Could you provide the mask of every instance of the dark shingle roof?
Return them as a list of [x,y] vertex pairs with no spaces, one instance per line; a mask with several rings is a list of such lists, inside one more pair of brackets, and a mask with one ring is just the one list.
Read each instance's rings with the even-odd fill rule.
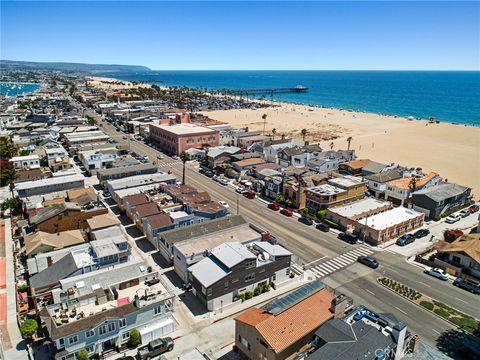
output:
[[437,186],[425,188],[414,193],[414,196],[423,195],[428,197],[437,202],[453,197],[463,194],[468,188],[464,186],[453,183],[442,183]]
[[66,210],[80,210],[80,207],[72,203],[63,203],[61,204],[49,206],[41,210],[34,216],[30,218],[30,224],[39,224],[61,213]]
[[59,260],[55,262],[44,270],[34,275],[30,280],[30,286],[33,288],[38,288],[50,284],[54,284],[60,280],[65,278],[74,272],[77,268],[74,258],[71,252],[69,252]]
[[394,170],[389,170],[384,172],[370,175],[365,177],[368,180],[374,181],[375,182],[384,183],[392,181],[398,179],[402,178],[402,175],[400,171]]
[[246,223],[246,221],[242,216],[238,215],[234,215],[232,216],[225,217],[182,228],[175,229],[164,232],[161,235],[164,240],[169,243],[173,243],[185,240],[204,235],[210,234],[230,228],[236,226],[241,225]]

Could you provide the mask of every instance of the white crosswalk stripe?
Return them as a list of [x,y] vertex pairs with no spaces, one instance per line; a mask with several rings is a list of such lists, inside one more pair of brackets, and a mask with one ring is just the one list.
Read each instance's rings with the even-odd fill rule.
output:
[[323,263],[317,265],[309,269],[317,278],[321,278],[326,276],[332,273],[342,269],[356,262],[357,258],[362,255],[369,255],[373,253],[372,250],[364,246],[361,246],[357,248],[327,261]]
[[159,162],[158,167],[168,167],[176,165],[180,163],[181,162],[171,162],[167,163],[160,163]]

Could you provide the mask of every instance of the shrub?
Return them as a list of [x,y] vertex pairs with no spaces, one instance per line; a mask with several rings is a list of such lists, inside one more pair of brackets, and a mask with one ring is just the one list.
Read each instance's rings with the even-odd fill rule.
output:
[[87,350],[83,348],[75,355],[77,356],[77,360],[89,360],[89,355]]
[[423,307],[431,311],[433,310],[434,306],[431,302],[427,301],[422,301],[421,300],[420,305]]
[[444,231],[444,239],[445,241],[450,243],[454,241],[458,238],[463,235],[463,232],[461,230],[457,229],[451,230],[448,229]]
[[262,292],[261,286],[257,286],[254,290],[253,295],[256,296],[260,295]]
[[324,219],[326,215],[327,211],[328,210],[318,210],[317,213],[317,217],[320,219]]
[[135,328],[130,331],[129,343],[128,341],[129,346],[133,347],[137,347],[141,342],[141,337],[140,333],[138,329]]
[[21,333],[23,337],[30,338],[34,335],[38,327],[38,324],[36,320],[32,319],[28,319],[21,325],[20,330]]
[[434,310],[434,314],[435,313],[440,316],[444,318],[448,318],[450,314],[449,313],[449,312],[441,308],[438,308]]
[[253,297],[253,293],[251,291],[247,291],[243,294],[245,295],[245,300],[248,300],[252,298]]
[[17,287],[17,291],[20,292],[24,292],[28,290],[29,286],[26,284],[22,285],[20,285]]
[[238,296],[238,297],[243,303],[245,300],[245,293],[240,293]]

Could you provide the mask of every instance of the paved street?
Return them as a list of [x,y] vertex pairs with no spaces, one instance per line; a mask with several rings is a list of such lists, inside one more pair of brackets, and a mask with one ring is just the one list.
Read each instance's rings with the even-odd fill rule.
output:
[[[354,298],[355,303],[370,306],[380,312],[390,312],[402,319],[408,324],[412,332],[418,333],[424,341],[435,346],[442,333],[453,328],[450,324],[384,288],[377,284],[376,279],[380,276],[384,275],[399,281],[433,298],[448,304],[475,317],[480,318],[480,307],[478,307],[478,296],[454,287],[451,282],[444,282],[424,274],[422,269],[407,262],[405,257],[388,249],[374,249],[365,244],[350,245],[339,240],[334,232],[325,233],[299,223],[295,217],[289,218],[271,210],[259,199],[249,200],[236,193],[232,186],[223,186],[201,174],[191,164],[186,165],[186,183],[208,192],[214,200],[224,200],[228,202],[232,213],[237,213],[237,201],[239,213],[253,223],[269,231],[278,238],[280,243],[285,246],[297,256],[294,272],[300,273],[304,265],[309,274],[320,279],[328,285]],[[148,157],[159,165],[162,171],[170,171],[181,180],[182,164],[166,156],[161,160],[156,159],[159,152],[139,141],[128,141],[131,150]],[[355,262],[357,256],[374,254],[381,264],[378,269],[373,270]],[[120,143],[126,143],[125,134],[117,132],[111,124],[102,121],[102,130]],[[439,232],[444,225],[436,225]],[[94,112],[88,113],[99,118]]]

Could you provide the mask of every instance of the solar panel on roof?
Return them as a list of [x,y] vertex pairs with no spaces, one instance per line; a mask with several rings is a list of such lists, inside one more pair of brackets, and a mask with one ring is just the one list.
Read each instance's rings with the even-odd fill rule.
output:
[[305,285],[298,289],[286,295],[272,301],[265,305],[263,308],[265,311],[270,313],[275,316],[279,314],[293,306],[317,292],[321,290],[325,287],[320,281],[315,281]]

